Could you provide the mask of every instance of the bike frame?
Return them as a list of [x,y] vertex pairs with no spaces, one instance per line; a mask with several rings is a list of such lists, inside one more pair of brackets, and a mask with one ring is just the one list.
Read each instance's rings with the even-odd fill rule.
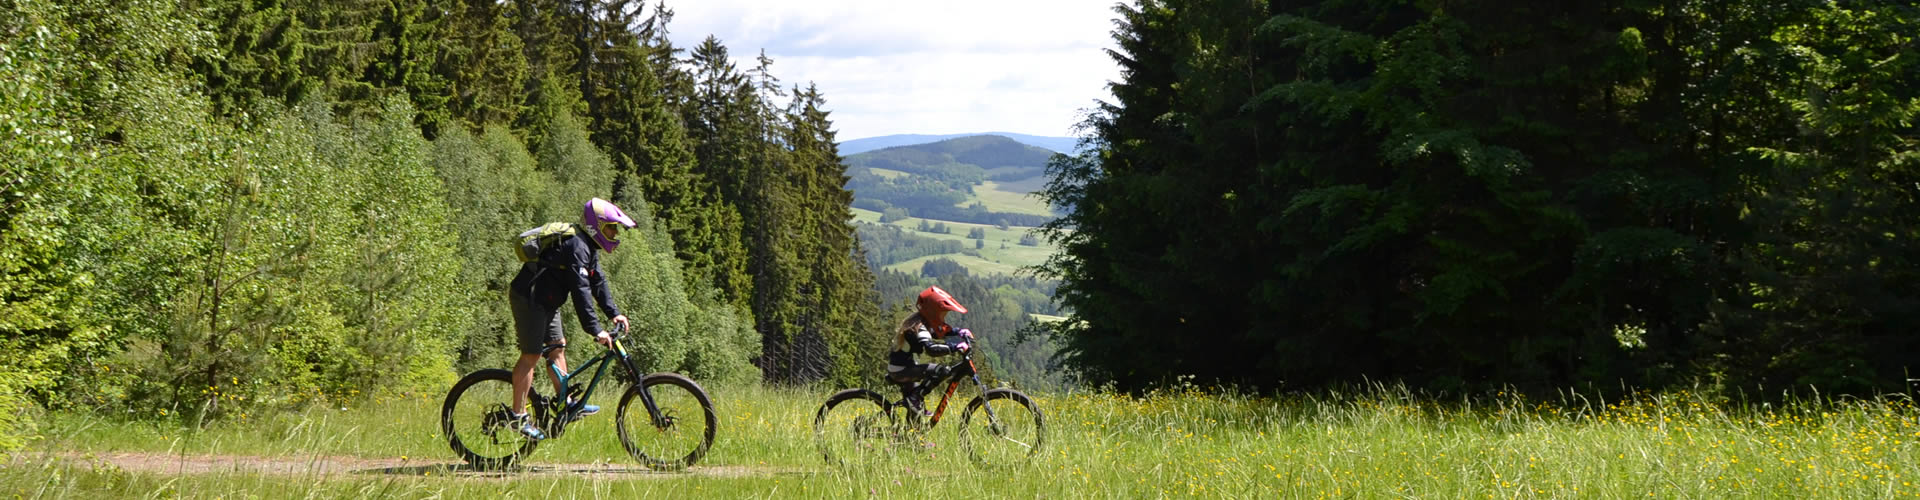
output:
[[[989,423],[992,428],[998,429],[1000,424],[986,397],[986,388],[980,378],[971,350],[963,352],[963,363],[956,363],[956,367],[964,366],[981,395],[982,406],[989,419]],[[929,430],[938,424],[946,409],[953,394],[962,381],[957,373],[948,375],[947,387],[934,414],[927,425]]]
[[[626,328],[618,328],[607,348],[600,353],[580,364],[571,374],[561,373],[551,357],[544,356],[549,373],[558,380],[561,390],[550,404],[556,416],[575,410],[587,403],[596,390],[607,370],[616,360],[634,375],[636,385],[646,374],[638,370],[622,341],[626,335]],[[648,412],[652,423],[657,427],[664,426],[662,416],[650,393],[643,388],[639,393],[644,406]],[[572,405],[564,404],[574,392],[570,382],[579,375],[590,370],[594,373],[585,388],[579,391],[579,399]],[[566,347],[562,345],[548,350]],[[558,423],[565,419],[556,419]]]

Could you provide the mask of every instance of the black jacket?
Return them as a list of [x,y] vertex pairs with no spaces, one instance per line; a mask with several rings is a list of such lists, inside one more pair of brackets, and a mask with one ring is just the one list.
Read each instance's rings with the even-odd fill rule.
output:
[[530,298],[534,304],[556,311],[571,296],[583,330],[590,336],[603,331],[589,301],[589,295],[599,305],[608,318],[619,316],[620,312],[613,302],[609,286],[598,259],[597,245],[587,235],[566,238],[542,252],[539,260],[523,266],[510,285],[512,292]]

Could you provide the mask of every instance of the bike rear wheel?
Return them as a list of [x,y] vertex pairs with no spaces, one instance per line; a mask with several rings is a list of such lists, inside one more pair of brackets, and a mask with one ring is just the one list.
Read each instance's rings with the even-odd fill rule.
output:
[[[1044,440],[1044,420],[1041,412],[1029,396],[1013,389],[991,389],[971,401],[962,415],[959,429],[962,446],[978,465],[989,467],[1022,463],[1039,452]],[[994,418],[989,418],[982,407],[990,402]]]
[[[714,438],[717,425],[717,416],[707,395],[701,387],[693,381],[677,374],[663,373],[645,376],[639,384],[630,386],[618,405],[616,425],[621,442],[631,456],[649,468],[656,470],[680,470],[698,462],[708,451]],[[656,424],[641,398],[641,391],[647,391],[652,397],[663,421]]]
[[890,407],[882,395],[867,389],[849,389],[833,394],[817,412],[814,427],[816,444],[825,461],[831,465],[842,466],[869,459],[889,445],[896,426]]
[[[475,371],[464,377],[451,388],[443,404],[441,427],[453,451],[475,468],[485,470],[503,469],[510,466],[519,458],[532,452],[539,442],[522,435],[515,420],[509,417],[513,391],[510,371],[497,369]],[[530,401],[533,395],[529,390]]]

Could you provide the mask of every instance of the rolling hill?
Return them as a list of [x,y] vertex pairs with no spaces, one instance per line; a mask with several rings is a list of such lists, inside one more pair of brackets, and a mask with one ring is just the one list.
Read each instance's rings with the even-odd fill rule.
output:
[[974,134],[899,134],[847,140],[839,143],[839,150],[842,155],[850,155],[892,147],[924,144],[962,137],[985,135],[1008,137],[1025,144],[1063,153],[1072,153],[1078,140],[1072,137],[1038,136],[1005,132],[986,132]]
[[[1020,242],[1033,228],[1062,214],[1031,193],[1045,183],[1044,165],[1057,153],[1000,136],[976,135],[922,144],[885,148],[847,156],[848,188],[853,191],[856,222],[896,227],[918,235],[965,245],[965,252],[924,250],[897,259],[881,259],[871,263],[875,267],[911,272],[923,261],[934,258],[952,258],[980,274],[1009,274],[1024,266],[1038,264],[1056,250],[1042,243]],[[916,229],[932,223],[944,223],[958,234],[931,234]],[[984,248],[975,249],[976,242],[965,234],[984,230]],[[881,242],[867,241],[870,249]]]
[[1044,182],[1045,163],[1057,153],[1000,136],[976,135],[917,145],[892,147],[846,156],[848,187],[855,195],[854,207],[884,213],[897,208],[898,215],[936,220],[1002,226],[1037,226],[1060,214],[1031,193]]

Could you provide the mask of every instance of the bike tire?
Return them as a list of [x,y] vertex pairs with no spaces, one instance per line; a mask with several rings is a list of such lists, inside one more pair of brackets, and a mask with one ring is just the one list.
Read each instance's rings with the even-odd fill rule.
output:
[[[529,454],[537,447],[538,441],[527,438],[503,419],[511,404],[512,382],[510,370],[486,369],[468,374],[453,385],[444,401],[441,419],[441,430],[447,437],[451,449],[471,466],[480,470],[498,470],[510,467],[520,458]],[[529,390],[529,402],[535,395]]]
[[[1006,466],[1024,462],[1039,453],[1044,443],[1044,416],[1029,396],[1014,389],[990,389],[969,403],[962,415],[959,430],[962,446],[975,463],[984,467]],[[981,409],[988,400],[995,402],[993,410],[1003,428],[996,430]],[[1014,404],[999,404],[1000,400]]]
[[817,411],[814,426],[816,446],[825,461],[833,466],[844,466],[861,455],[878,452],[889,444],[896,427],[890,404],[877,392],[866,389],[847,389],[833,394]]
[[[709,451],[717,429],[717,415],[706,392],[694,381],[678,374],[660,373],[644,376],[639,384],[631,385],[621,399],[616,416],[616,426],[622,445],[633,458],[652,470],[681,470],[698,462]],[[644,404],[637,405],[642,389],[649,392],[668,421],[664,427],[655,425]],[[698,412],[699,416],[691,421],[685,414]]]

